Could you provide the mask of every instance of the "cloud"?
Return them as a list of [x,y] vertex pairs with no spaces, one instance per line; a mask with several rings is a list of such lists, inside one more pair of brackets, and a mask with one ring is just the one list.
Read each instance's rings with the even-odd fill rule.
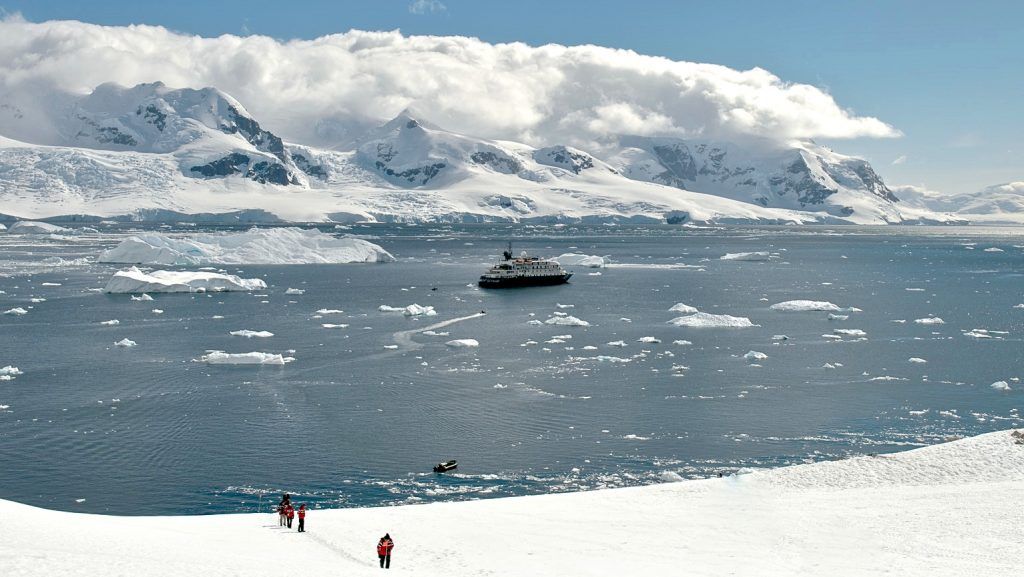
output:
[[447,6],[437,0],[415,0],[409,5],[408,9],[410,13],[416,14],[437,13],[447,11]]
[[908,158],[906,155],[901,155],[895,159],[890,163],[893,165],[900,165],[906,163],[906,162]]
[[408,107],[439,126],[473,135],[543,144],[563,143],[584,146],[610,134],[668,135],[736,140],[752,137],[778,140],[899,136],[898,130],[876,118],[861,116],[841,107],[830,94],[812,85],[788,83],[763,68],[741,71],[717,65],[681,61],[589,45],[568,47],[553,44],[535,47],[520,43],[492,44],[469,37],[405,36],[398,32],[351,31],[310,40],[283,41],[259,35],[203,38],[152,26],[107,27],[72,21],[33,23],[10,19],[0,22],[0,103],[13,100],[31,109],[62,91],[85,93],[108,80],[128,86],[160,80],[172,87],[216,86],[238,99],[261,123],[287,139],[324,145],[340,142],[361,127],[390,118]]

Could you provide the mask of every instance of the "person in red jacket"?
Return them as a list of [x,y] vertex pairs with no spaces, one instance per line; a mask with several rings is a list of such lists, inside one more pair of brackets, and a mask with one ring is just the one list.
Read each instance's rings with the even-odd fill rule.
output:
[[301,504],[297,512],[298,516],[298,532],[305,532],[304,525],[305,518],[307,509],[306,508],[306,504]]
[[390,568],[390,563],[391,551],[394,547],[394,543],[389,534],[386,533],[379,541],[377,547],[377,551],[379,558],[381,568]]
[[286,514],[287,518],[287,528],[291,528],[292,526],[293,519],[295,515],[295,511],[292,505],[288,503],[285,509]]

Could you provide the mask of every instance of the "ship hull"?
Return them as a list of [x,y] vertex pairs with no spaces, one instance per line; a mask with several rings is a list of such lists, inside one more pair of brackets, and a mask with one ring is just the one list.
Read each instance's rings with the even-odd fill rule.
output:
[[478,282],[478,286],[482,288],[520,288],[538,286],[547,286],[563,284],[567,283],[572,275],[572,273],[567,273],[562,275],[541,276],[527,277],[519,277],[500,279],[493,279],[481,278]]

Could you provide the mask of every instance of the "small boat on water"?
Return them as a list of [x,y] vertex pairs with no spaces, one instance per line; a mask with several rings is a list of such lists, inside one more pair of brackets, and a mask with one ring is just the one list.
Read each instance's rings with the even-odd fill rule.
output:
[[450,471],[457,468],[457,461],[453,459],[445,462],[439,463],[432,468],[435,473],[442,473]]
[[573,274],[568,272],[556,261],[529,256],[524,252],[518,257],[513,257],[511,242],[503,253],[503,260],[493,266],[479,278],[478,286],[482,288],[508,288],[557,285],[567,283]]

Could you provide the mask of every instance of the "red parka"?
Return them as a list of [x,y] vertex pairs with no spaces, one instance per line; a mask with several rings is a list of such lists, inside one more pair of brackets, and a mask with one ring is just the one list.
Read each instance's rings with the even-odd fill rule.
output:
[[389,554],[393,548],[394,544],[392,540],[388,539],[381,539],[378,544],[377,548],[377,552],[379,556],[384,556]]

